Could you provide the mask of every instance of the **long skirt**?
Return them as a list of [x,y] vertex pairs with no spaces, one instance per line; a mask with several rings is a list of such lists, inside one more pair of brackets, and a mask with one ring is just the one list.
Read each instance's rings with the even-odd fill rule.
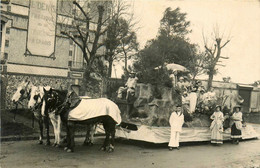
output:
[[216,125],[212,128],[211,133],[211,143],[218,144],[223,144],[223,136],[222,132],[219,128],[221,127],[221,125],[215,124]]
[[237,129],[235,122],[231,127],[231,139],[236,140],[242,139],[242,134],[241,130]]
[[170,140],[168,146],[171,147],[179,147],[179,142],[180,132],[176,131],[171,131],[171,135]]

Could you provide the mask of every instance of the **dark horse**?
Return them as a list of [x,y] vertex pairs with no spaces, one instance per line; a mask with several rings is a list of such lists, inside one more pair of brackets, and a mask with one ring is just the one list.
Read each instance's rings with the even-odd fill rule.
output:
[[115,128],[116,124],[120,124],[121,120],[120,111],[117,105],[113,102],[105,98],[95,99],[83,99],[78,103],[76,107],[71,108],[68,102],[66,97],[67,91],[63,91],[51,89],[48,91],[44,90],[44,94],[43,99],[44,103],[43,104],[45,111],[55,111],[56,115],[60,115],[62,121],[66,127],[67,135],[67,145],[64,149],[68,152],[73,152],[75,145],[74,139],[75,125],[76,123],[89,125],[92,124],[102,123],[104,128],[106,137],[103,144],[100,149],[104,151],[113,152],[114,148]]

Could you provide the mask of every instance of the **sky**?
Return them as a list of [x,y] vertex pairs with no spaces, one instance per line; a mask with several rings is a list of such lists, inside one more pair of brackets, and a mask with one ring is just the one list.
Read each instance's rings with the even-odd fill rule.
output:
[[[252,83],[257,80],[260,80],[260,0],[134,0],[132,8],[129,10],[133,11],[135,19],[138,21],[137,27],[139,27],[137,34],[138,41],[140,44],[140,50],[144,47],[147,41],[156,37],[163,13],[167,7],[171,7],[173,9],[179,7],[183,13],[187,13],[187,20],[191,22],[191,26],[192,32],[189,36],[191,42],[199,44],[201,50],[204,50],[203,34],[208,40],[209,45],[214,36],[213,33],[214,29],[218,29],[220,34],[224,40],[230,39],[231,40],[222,51],[222,56],[229,57],[229,60],[223,60],[222,64],[227,65],[223,67],[218,66],[219,72],[213,79],[221,81],[223,77],[231,77],[232,82],[248,84]],[[116,65],[112,75],[115,76],[120,77],[122,73],[122,67],[123,63]],[[200,78],[205,79],[208,77],[202,75]]]

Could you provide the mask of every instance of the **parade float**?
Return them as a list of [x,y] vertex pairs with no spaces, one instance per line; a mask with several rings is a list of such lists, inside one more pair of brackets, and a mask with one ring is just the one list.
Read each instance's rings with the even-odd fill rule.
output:
[[[154,143],[168,143],[170,138],[170,130],[169,119],[171,112],[175,110],[177,104],[182,102],[181,94],[175,87],[155,86],[151,84],[137,83],[134,96],[126,99],[125,94],[122,99],[114,98],[121,111],[122,121],[121,125],[117,127],[116,136],[125,139],[142,141]],[[180,142],[210,141],[211,137],[210,125],[211,123],[210,116],[214,111],[215,106],[218,104],[224,108],[222,112],[223,112],[225,116],[223,136],[224,140],[230,140],[230,135],[231,131],[229,123],[229,117],[233,111],[232,109],[237,103],[241,103],[237,97],[240,96],[235,92],[226,95],[223,91],[216,90],[216,101],[208,103],[207,105],[201,107],[197,105],[195,112],[191,114],[184,111],[185,121],[183,126],[183,130],[180,135]],[[242,130],[242,139],[250,139],[257,138],[258,136],[252,125],[244,122]]]

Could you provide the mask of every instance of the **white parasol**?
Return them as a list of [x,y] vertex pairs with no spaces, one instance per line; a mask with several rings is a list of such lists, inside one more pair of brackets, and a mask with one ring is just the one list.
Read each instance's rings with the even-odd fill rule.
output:
[[[167,71],[168,70],[177,71],[188,72],[189,70],[183,66],[178,64],[172,63],[170,64],[166,64]],[[153,69],[158,69],[162,67],[160,66]]]

